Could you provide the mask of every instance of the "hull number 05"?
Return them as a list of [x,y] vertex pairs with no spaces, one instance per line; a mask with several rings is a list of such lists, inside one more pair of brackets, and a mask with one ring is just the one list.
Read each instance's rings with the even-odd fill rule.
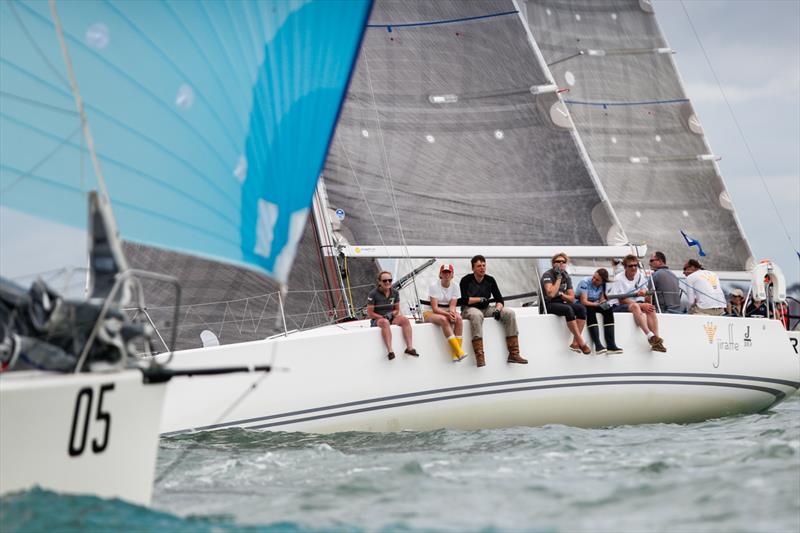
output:
[[95,454],[104,452],[108,444],[111,422],[111,414],[103,409],[103,402],[105,394],[114,390],[114,383],[101,385],[99,389],[97,405],[93,422],[91,417],[94,392],[91,387],[82,388],[78,393],[75,404],[68,450],[71,457],[82,456],[86,447],[90,424],[103,424],[102,440],[92,438],[91,449]]

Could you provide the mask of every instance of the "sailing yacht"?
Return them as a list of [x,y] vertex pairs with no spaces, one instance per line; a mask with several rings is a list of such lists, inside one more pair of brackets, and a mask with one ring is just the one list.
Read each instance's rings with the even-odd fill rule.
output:
[[[90,275],[86,299],[69,301],[38,281],[28,292],[0,278],[0,495],[39,486],[54,491],[121,498],[141,505],[150,503],[166,383],[175,376],[268,371],[269,365],[196,365],[176,369],[151,357],[154,342],[175,345],[166,328],[154,335],[143,294],[154,287],[173,302],[172,326],[177,325],[180,291],[172,277],[130,269],[121,239],[247,266],[285,280],[340,107],[369,9],[370,1],[183,3],[27,2],[13,0],[0,4],[0,208],[88,231]],[[277,176],[291,176],[290,186],[277,181]],[[127,304],[137,316],[124,314]]]
[[[657,249],[676,259],[688,253],[681,229],[703,243],[708,267],[749,283],[764,298],[769,290],[778,305],[785,297],[785,284],[777,264],[755,264],[699,122],[681,86],[669,47],[661,35],[650,2],[445,1],[407,2],[380,0],[374,6],[322,175],[297,262],[296,292],[254,305],[242,293],[231,292],[241,317],[232,325],[204,319],[193,323],[195,343],[200,329],[217,331],[221,345],[177,352],[174,365],[223,361],[232,364],[272,363],[286,369],[263,380],[245,376],[171,381],[161,430],[166,434],[233,427],[314,432],[424,430],[445,427],[467,429],[558,423],[587,427],[650,422],[686,422],[764,410],[795,393],[800,385],[797,335],[774,320],[660,314],[660,333],[669,348],[666,354],[653,353],[629,314],[616,315],[617,343],[624,347],[624,355],[583,356],[569,350],[569,336],[560,318],[540,312],[535,302],[542,259],[564,251],[589,272],[615,258]],[[504,338],[493,320],[485,322],[486,367],[478,368],[467,344],[468,359],[454,366],[439,329],[421,322],[413,326],[414,345],[422,357],[387,360],[379,333],[359,313],[380,269],[406,281],[400,297],[414,314],[436,274],[431,258],[455,266],[456,279],[470,271],[468,258],[481,253],[505,295],[526,295],[512,301],[520,330],[519,342],[528,365],[507,365]],[[257,338],[267,308],[278,323],[267,340]],[[291,331],[291,323],[310,316],[319,318],[320,327]],[[309,293],[329,298],[327,314],[308,303]],[[399,330],[394,333],[395,353],[403,353]],[[145,264],[159,270],[159,258],[150,254]],[[224,313],[236,314],[226,302]]]

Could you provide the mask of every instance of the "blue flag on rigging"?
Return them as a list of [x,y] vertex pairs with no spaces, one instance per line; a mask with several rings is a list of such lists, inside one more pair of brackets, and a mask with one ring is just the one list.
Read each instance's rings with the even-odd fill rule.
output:
[[707,256],[703,250],[700,242],[696,239],[692,239],[681,229],[681,233],[688,247],[697,246],[699,256]]

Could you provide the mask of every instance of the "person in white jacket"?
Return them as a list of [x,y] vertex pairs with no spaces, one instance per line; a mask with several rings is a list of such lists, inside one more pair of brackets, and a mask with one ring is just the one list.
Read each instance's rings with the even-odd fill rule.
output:
[[683,272],[686,277],[687,295],[689,306],[689,314],[698,314],[720,316],[724,314],[727,301],[718,277],[714,272],[707,270],[695,259],[690,259],[685,263]]

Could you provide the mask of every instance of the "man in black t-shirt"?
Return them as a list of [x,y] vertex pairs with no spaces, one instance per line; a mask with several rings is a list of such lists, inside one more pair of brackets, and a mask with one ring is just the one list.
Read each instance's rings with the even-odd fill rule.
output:
[[[470,322],[472,335],[472,344],[478,367],[485,366],[485,357],[483,349],[483,337],[482,328],[484,317],[492,316],[501,322],[505,332],[508,353],[508,363],[528,364],[527,360],[520,356],[519,350],[518,331],[515,314],[512,310],[505,308],[504,301],[494,278],[486,274],[486,259],[481,255],[476,255],[471,259],[472,273],[465,276],[460,280],[460,289],[463,302],[462,317]],[[490,297],[494,299],[494,306],[489,303]]]

